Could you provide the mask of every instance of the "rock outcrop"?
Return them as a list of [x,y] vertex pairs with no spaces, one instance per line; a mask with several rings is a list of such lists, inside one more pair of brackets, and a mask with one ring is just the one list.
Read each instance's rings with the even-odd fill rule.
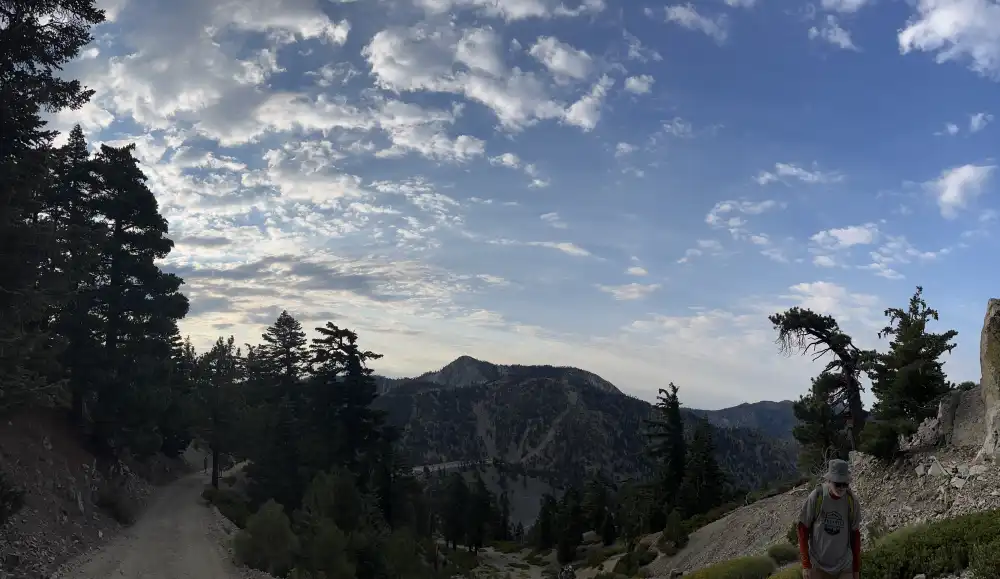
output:
[[985,435],[983,444],[976,456],[976,461],[995,458],[1000,447],[1000,299],[989,299],[981,336],[980,350],[981,376],[980,382],[985,409]]

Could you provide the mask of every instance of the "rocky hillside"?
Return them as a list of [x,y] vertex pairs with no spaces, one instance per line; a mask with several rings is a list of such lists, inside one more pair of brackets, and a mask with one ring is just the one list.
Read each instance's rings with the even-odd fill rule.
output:
[[765,401],[750,403],[745,403],[732,407],[719,410],[693,410],[693,412],[706,418],[714,425],[722,427],[734,427],[756,429],[767,436],[790,441],[794,440],[792,431],[797,422],[793,410],[793,401],[788,400],[779,402]]
[[[388,391],[375,402],[402,431],[403,443],[415,465],[496,458],[559,483],[581,480],[587,472],[599,470],[620,480],[646,472],[644,425],[652,410],[650,403],[622,394],[614,385],[591,373],[579,369],[544,366],[497,366],[463,356],[441,370],[411,380],[382,382]],[[774,439],[752,428],[716,426],[715,439],[719,463],[739,487],[756,489],[763,483],[794,475],[795,449],[787,440]],[[684,410],[685,417],[693,424],[695,412]]]

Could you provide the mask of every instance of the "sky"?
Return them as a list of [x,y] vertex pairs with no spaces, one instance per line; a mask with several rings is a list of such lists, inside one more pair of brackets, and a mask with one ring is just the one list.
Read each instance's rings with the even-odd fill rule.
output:
[[284,308],[311,329],[330,321],[358,332],[362,346],[385,355],[374,367],[385,376],[411,376],[440,367],[463,353],[497,363],[570,365],[596,372],[630,394],[653,400],[658,389],[675,382],[687,407],[718,408],[746,401],[796,399],[823,363],[780,355],[768,315],[797,305],[834,316],[861,347],[876,347],[886,307],[903,307],[918,284],[941,318],[936,330],[958,329],[957,347],[945,365],[952,381],[979,380],[978,339],[988,299],[997,293],[997,172],[1000,59],[1000,4],[995,0],[708,0],[663,2],[596,0],[99,0],[108,21],[94,29],[95,40],[64,72],[96,91],[90,104],[49,119],[62,132],[80,122],[93,145],[134,143],[176,245],[161,267],[183,276],[192,309],[180,328],[202,350],[222,335],[253,344]]

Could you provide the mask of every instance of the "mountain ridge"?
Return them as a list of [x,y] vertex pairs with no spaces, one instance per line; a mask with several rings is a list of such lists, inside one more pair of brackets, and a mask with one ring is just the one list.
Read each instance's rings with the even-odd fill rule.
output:
[[[575,484],[596,470],[614,478],[632,478],[647,475],[650,468],[645,452],[645,421],[652,415],[653,406],[647,401],[626,394],[598,375],[575,368],[546,366],[496,365],[465,356],[438,370],[410,379],[382,379],[375,405],[387,412],[389,422],[399,428],[402,444],[413,466],[462,461],[496,459],[545,476],[555,484]],[[713,427],[717,459],[736,487],[752,489],[771,481],[794,476],[796,449],[789,436],[773,436],[747,426],[755,422],[745,415],[756,403],[751,403],[737,414],[681,409],[687,431],[692,429],[697,418],[707,418]],[[766,426],[781,423],[776,420],[762,420]]]

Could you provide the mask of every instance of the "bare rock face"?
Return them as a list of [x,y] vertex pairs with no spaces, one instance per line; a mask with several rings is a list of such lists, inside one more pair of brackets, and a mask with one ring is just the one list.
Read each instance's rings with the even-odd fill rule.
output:
[[985,407],[985,437],[982,447],[976,456],[976,460],[989,459],[994,459],[1000,450],[1000,299],[989,299],[981,335],[980,356],[982,377],[981,378],[981,390]]

